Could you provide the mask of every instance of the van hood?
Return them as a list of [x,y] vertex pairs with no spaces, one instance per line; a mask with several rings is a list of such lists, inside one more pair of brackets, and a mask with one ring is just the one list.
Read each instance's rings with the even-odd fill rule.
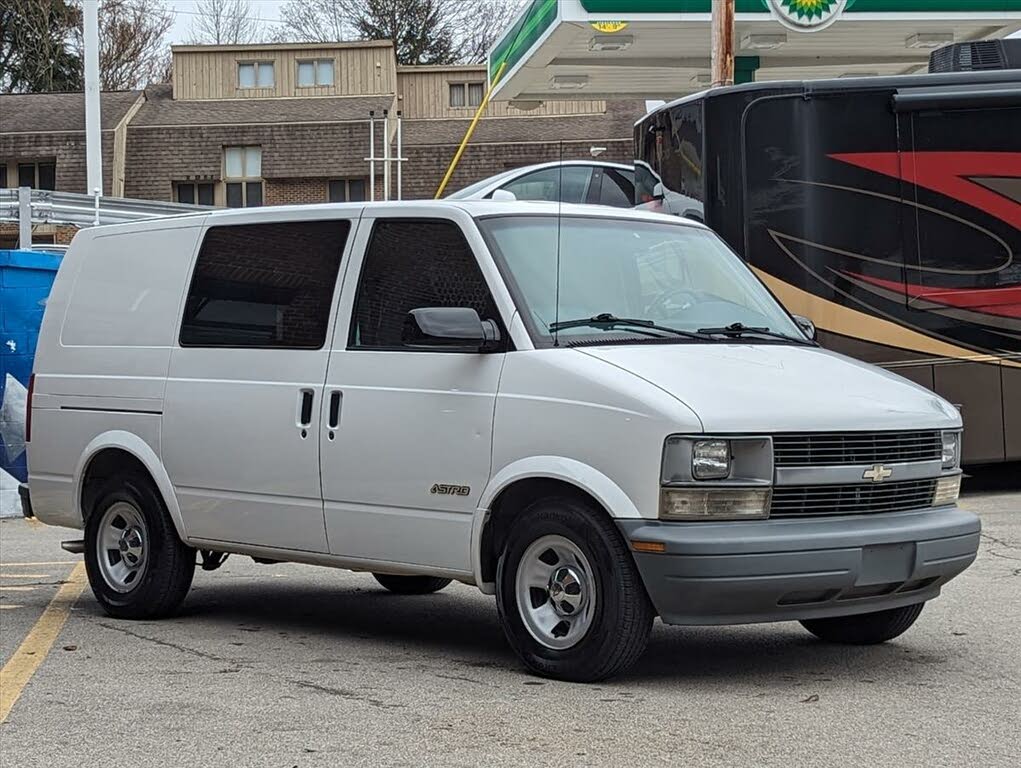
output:
[[575,348],[580,352],[624,370],[671,394],[698,415],[705,431],[719,433],[813,431],[839,431],[958,428],[962,420],[954,407],[936,394],[890,372],[817,347],[781,344],[716,343],[712,344],[665,344]]

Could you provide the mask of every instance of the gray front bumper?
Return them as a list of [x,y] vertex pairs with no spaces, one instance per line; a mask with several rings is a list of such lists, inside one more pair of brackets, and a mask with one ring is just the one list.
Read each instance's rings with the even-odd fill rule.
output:
[[627,540],[664,543],[664,554],[633,553],[651,600],[665,624],[723,624],[781,621],[870,612],[922,602],[937,596],[942,585],[965,570],[976,558],[981,526],[978,517],[954,506],[902,513],[825,518],[706,523],[676,523],[641,520],[617,520]]

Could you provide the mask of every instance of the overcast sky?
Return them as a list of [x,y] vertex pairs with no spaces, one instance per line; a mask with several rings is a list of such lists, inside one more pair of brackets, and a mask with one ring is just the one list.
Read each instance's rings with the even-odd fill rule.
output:
[[[171,29],[169,37],[172,44],[178,44],[188,42],[190,36],[190,29],[196,13],[197,0],[165,0],[166,4],[176,13],[175,23]],[[252,6],[261,18],[271,30],[279,25],[280,9],[284,4],[286,0],[252,0]]]

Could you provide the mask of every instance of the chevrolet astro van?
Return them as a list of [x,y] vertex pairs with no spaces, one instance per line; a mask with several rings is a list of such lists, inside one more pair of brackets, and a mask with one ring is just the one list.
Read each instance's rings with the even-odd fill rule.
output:
[[185,600],[197,562],[214,569],[229,554],[369,571],[384,588],[403,594],[432,593],[456,579],[494,595],[506,637],[526,665],[540,675],[589,682],[622,672],[642,654],[655,616],[668,624],[697,625],[795,620],[824,641],[864,644],[886,641],[908,630],[928,601],[977,556],[980,520],[957,507],[962,420],[954,406],[912,382],[816,346],[811,322],[790,316],[750,270],[706,226],[674,217],[607,208],[506,201],[445,201],[282,207],[205,213],[80,231],[63,261],[46,308],[30,395],[29,482],[24,501],[44,523],[85,530],[65,548],[84,553],[91,589],[108,614],[127,619],[167,617]]

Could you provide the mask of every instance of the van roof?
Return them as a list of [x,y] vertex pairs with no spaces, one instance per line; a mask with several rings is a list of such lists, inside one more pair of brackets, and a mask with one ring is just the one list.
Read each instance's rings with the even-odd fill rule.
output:
[[315,214],[339,209],[358,210],[367,215],[382,211],[405,212],[409,215],[426,215],[444,210],[459,209],[476,218],[498,215],[527,215],[531,214],[598,217],[603,218],[624,218],[663,222],[703,228],[701,223],[675,216],[636,209],[625,209],[598,205],[548,202],[543,201],[443,200],[411,200],[353,203],[333,203],[237,208],[190,212],[184,214],[148,219],[122,224],[101,226],[90,230],[98,235],[165,227],[167,223],[179,222],[186,225],[196,226],[200,224],[228,224],[235,220],[243,220],[247,223],[253,223],[253,216],[261,212],[270,213],[286,212],[296,219],[305,218],[300,214],[308,214],[309,219],[315,218]]

